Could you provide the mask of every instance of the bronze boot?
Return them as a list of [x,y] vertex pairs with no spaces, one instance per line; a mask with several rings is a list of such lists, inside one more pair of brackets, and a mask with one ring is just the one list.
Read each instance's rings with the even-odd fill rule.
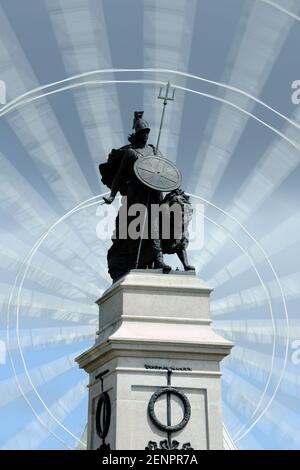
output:
[[154,269],[163,269],[163,272],[167,272],[171,271],[172,267],[164,263],[162,250],[161,252],[160,250],[156,255],[154,259]]

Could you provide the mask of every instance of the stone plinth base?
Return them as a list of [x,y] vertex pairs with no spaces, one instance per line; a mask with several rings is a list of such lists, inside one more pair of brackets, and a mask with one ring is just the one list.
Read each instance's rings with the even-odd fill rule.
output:
[[220,362],[230,351],[232,344],[213,332],[209,315],[209,297],[212,290],[194,275],[166,274],[153,273],[149,270],[131,272],[108,289],[97,302],[99,306],[99,327],[98,338],[95,345],[76,359],[80,367],[90,374],[88,425],[88,448],[93,450],[109,443],[111,449],[124,450],[177,446],[179,450],[190,446],[195,449],[223,449],[223,431],[221,411],[220,380]]

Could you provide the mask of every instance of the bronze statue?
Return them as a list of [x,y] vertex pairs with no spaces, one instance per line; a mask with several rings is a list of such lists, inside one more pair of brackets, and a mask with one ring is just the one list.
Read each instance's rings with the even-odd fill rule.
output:
[[[142,117],[142,113],[136,112],[134,119],[134,128],[135,132],[129,136],[129,140],[130,144],[120,149],[118,157],[116,151],[113,151],[109,161],[105,164],[100,165],[99,168],[104,184],[109,184],[107,177],[118,159],[119,166],[111,182],[111,194],[103,200],[108,204],[112,203],[118,191],[124,196],[126,196],[126,201],[122,202],[116,222],[116,226],[112,245],[107,254],[109,273],[114,281],[133,268],[142,268],[153,267],[157,269],[161,268],[165,271],[170,271],[172,268],[164,263],[160,239],[132,239],[129,235],[124,239],[119,237],[119,233],[124,231],[124,227],[119,227],[123,220],[126,221],[128,226],[135,217],[128,215],[129,208],[135,204],[142,204],[148,208],[153,204],[160,204],[163,198],[161,192],[144,186],[135,175],[134,170],[134,164],[138,158],[154,155],[154,147],[147,144],[150,129],[148,124]],[[148,217],[148,225],[154,224],[159,222]],[[140,242],[141,244],[138,262],[137,261]]]
[[[163,253],[177,254],[186,271],[196,269],[188,263],[186,249],[188,242],[188,233],[187,228],[192,216],[192,208],[188,197],[179,187],[181,183],[181,174],[174,164],[162,156],[158,149],[166,105],[169,100],[174,100],[174,89],[172,97],[169,97],[170,83],[168,82],[164,97],[161,89],[158,98],[163,99],[164,103],[158,138],[156,146],[147,143],[150,131],[149,125],[143,118],[143,111],[134,113],[133,128],[134,132],[128,136],[129,144],[119,149],[112,149],[107,162],[99,165],[99,170],[102,177],[102,182],[111,189],[110,195],[103,198],[105,204],[112,204],[118,191],[123,196],[121,206],[116,220],[112,243],[107,255],[109,273],[114,282],[132,269],[160,269],[166,273],[171,271],[171,267],[163,262]],[[133,210],[138,205],[143,208],[143,219],[139,226],[138,236],[131,234],[129,229],[135,221],[136,215]],[[166,238],[162,230],[161,217],[169,218],[171,234]],[[176,223],[167,209],[179,208],[179,216]],[[160,212],[152,211],[158,206]],[[163,199],[163,192],[167,193]]]
[[[110,154],[107,162],[99,165],[103,183],[112,189],[109,196],[103,198],[105,203],[110,204],[114,201],[115,197],[118,192],[124,197],[116,221],[115,231],[112,239],[113,243],[107,253],[108,265],[108,270],[114,282],[130,270],[136,268],[144,269],[148,268],[161,269],[165,272],[169,272],[172,268],[163,261],[163,253],[176,253],[183,265],[185,270],[195,270],[188,263],[186,249],[188,243],[187,226],[191,218],[192,211],[188,196],[180,189],[171,190],[164,198],[162,192],[147,186],[138,179],[134,170],[134,166],[137,160],[156,156],[159,160],[163,158],[160,152],[156,152],[155,146],[147,144],[150,131],[149,125],[143,118],[143,112],[135,112],[133,128],[135,132],[128,137],[130,144],[117,150],[113,149]],[[142,204],[148,209],[145,222],[149,234],[156,226],[156,233],[160,234],[159,219],[151,214],[150,207],[154,204],[160,205],[164,203],[170,206],[176,203],[189,208],[188,212],[182,210],[182,237],[165,239],[160,237],[154,238],[144,238],[132,239],[126,230],[135,217],[129,214],[129,208],[138,203]],[[119,234],[124,232],[124,227],[126,232],[126,237]],[[126,228],[121,224],[126,224]]]

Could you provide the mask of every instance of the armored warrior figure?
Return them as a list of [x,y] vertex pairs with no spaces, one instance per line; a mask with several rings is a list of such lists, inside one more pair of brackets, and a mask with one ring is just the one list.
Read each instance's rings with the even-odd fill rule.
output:
[[[116,222],[116,227],[113,239],[113,243],[107,254],[109,273],[114,281],[130,270],[136,267],[140,268],[153,267],[157,269],[161,268],[165,271],[170,271],[172,268],[164,263],[160,239],[142,238],[141,243],[140,255],[137,266],[136,264],[140,241],[139,239],[133,239],[129,236],[124,239],[119,236],[120,233],[124,234],[124,227],[119,226],[125,221],[129,224],[135,218],[128,214],[133,204],[142,204],[148,209],[153,204],[160,204],[163,198],[161,192],[147,187],[138,179],[134,172],[134,163],[140,158],[146,157],[154,155],[154,147],[147,144],[150,129],[148,124],[143,118],[143,112],[135,112],[133,127],[135,132],[129,136],[130,145],[128,145],[119,150],[119,155],[111,156],[111,163],[101,164],[99,168],[104,183],[108,184],[107,179],[105,177],[111,170],[113,166],[113,159],[118,160],[119,166],[111,182],[111,194],[103,200],[108,204],[112,203],[118,191],[127,198],[122,203]],[[148,227],[159,222],[150,217],[151,211],[148,210]]]
[[[117,150],[113,149],[110,154],[107,162],[99,165],[99,170],[102,177],[102,182],[111,189],[110,196],[102,198],[106,204],[111,204],[119,191],[123,197],[117,218],[111,246],[107,255],[109,273],[114,282],[132,269],[136,268],[143,269],[149,268],[160,269],[168,273],[172,268],[163,261],[163,253],[176,253],[183,264],[185,270],[195,270],[188,263],[186,249],[188,242],[187,226],[191,218],[192,211],[188,196],[182,190],[178,189],[181,181],[181,175],[174,165],[163,157],[156,147],[147,144],[150,131],[149,125],[143,118],[143,112],[134,112],[133,132],[128,139],[130,144]],[[159,215],[150,209],[154,205],[160,207],[163,203],[171,207],[176,203],[183,209],[180,221],[182,236],[176,238],[172,237],[165,239],[161,236],[160,219]],[[132,237],[128,231],[129,226],[136,216],[131,209],[137,204],[142,205],[145,209],[144,220],[140,232],[140,237]],[[164,199],[162,191],[168,193]],[[145,235],[156,233],[156,237]],[[174,227],[171,231],[174,235]]]

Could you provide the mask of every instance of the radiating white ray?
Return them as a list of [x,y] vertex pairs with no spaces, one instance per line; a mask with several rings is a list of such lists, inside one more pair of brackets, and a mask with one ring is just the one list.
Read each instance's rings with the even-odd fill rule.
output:
[[[86,450],[87,442],[87,433],[88,425],[86,424],[80,438],[81,443],[76,443],[75,448],[77,450]],[[85,445],[81,444],[84,443]]]
[[211,302],[211,313],[215,316],[226,314],[230,312],[239,310],[242,313],[246,309],[264,306],[266,302],[265,292],[263,290],[261,286],[257,286],[253,288],[244,289],[238,292],[223,297],[222,299]]
[[[93,283],[96,277],[101,277],[101,273],[107,271],[100,257],[95,257],[91,248],[98,242],[100,252],[104,242],[96,239],[96,213],[92,224],[93,217],[87,216],[85,211],[81,211],[81,218],[86,226],[85,218],[89,220],[89,238],[86,231],[81,230],[80,235],[84,234],[90,245],[85,245],[69,225],[65,224],[60,224],[46,241],[47,248],[57,257],[61,259],[61,264],[47,256],[48,267],[54,266],[52,272],[59,277],[59,272],[63,275],[62,279],[78,278],[78,286],[84,287],[86,283],[94,291],[96,287]],[[7,211],[21,227],[25,226],[36,238],[43,228],[59,218],[51,207],[15,168],[0,153],[0,191],[3,210]],[[17,250],[20,254],[19,262],[30,249],[25,249],[24,241],[19,241],[20,234],[17,239],[10,234],[1,239],[7,244],[4,253],[14,243],[12,253]],[[47,258],[39,253],[39,257]],[[92,208],[91,211],[97,210]]]
[[[274,363],[276,347],[276,324],[274,320],[273,308],[269,298],[269,294],[264,284],[260,274],[257,269],[251,258],[243,248],[236,240],[232,238],[232,240],[242,251],[248,257],[251,264],[258,278],[265,293],[267,300],[268,298],[268,303],[274,334],[272,349],[271,370],[272,371]],[[286,366],[288,347],[288,343],[289,339],[288,334],[288,319],[285,301],[283,297],[284,307],[284,312],[286,316],[287,328],[286,346],[284,363],[282,367],[282,373],[280,379],[274,392],[274,395],[279,386],[282,379],[284,370]],[[280,290],[282,295],[283,296],[282,289],[277,276],[272,265],[268,259],[268,262],[279,285]],[[271,376],[271,371],[264,390],[262,396],[263,397],[269,385],[269,380]],[[211,222],[216,225],[214,221],[206,216],[204,217]],[[255,239],[248,234],[255,243]],[[217,208],[216,206],[213,207]]]
[[[227,429],[231,430],[230,431],[230,435],[231,437],[234,429],[234,431],[237,429],[242,425],[240,417],[235,414],[231,409],[226,402],[222,396],[222,406],[223,422],[223,426],[226,425]],[[224,436],[224,432],[223,430],[223,434]]]
[[[59,199],[61,204],[67,209],[76,202],[80,202],[90,196],[90,189],[71,150],[47,101],[43,101],[29,105],[21,111],[16,111],[7,118],[12,128],[26,150],[31,159],[35,162],[49,186]],[[0,61],[0,72],[5,81],[15,86],[14,90],[18,90],[18,93],[23,92],[27,82],[31,82],[29,87],[36,86],[37,82],[22,49],[3,12],[0,7],[0,26],[3,33],[3,40],[1,47],[3,62]],[[88,248],[74,232],[74,237],[81,246],[77,251],[78,255],[85,259],[93,271],[94,264],[88,258]],[[22,65],[22,73],[10,59],[12,55],[12,49],[18,57],[18,66]],[[14,194],[18,198],[18,188],[9,186],[8,202]],[[24,205],[22,213],[26,215],[26,209],[30,211],[32,204],[23,200]],[[76,219],[74,224],[85,233],[82,228],[86,223],[82,218],[79,223]],[[48,216],[48,212],[44,211],[44,218]],[[8,63],[9,67],[4,64]]]
[[[274,333],[272,327],[266,319],[244,320],[229,320],[226,322],[223,320],[214,321],[214,329],[221,333],[222,332],[226,334],[226,338],[230,339],[240,345],[245,341],[252,344],[260,344],[266,346],[272,346]],[[277,342],[284,344],[286,337],[284,323],[280,321],[277,323],[278,327],[278,334],[276,330],[276,336]],[[297,327],[295,333],[300,331]],[[269,357],[269,367],[270,365],[270,355]]]
[[[19,303],[21,310],[21,316],[67,321],[87,321],[87,323],[94,323],[93,303],[97,297],[95,292],[88,295],[71,284],[65,283],[61,280],[47,276],[42,282],[37,282],[35,289],[27,289],[23,287]],[[2,291],[0,294],[0,304],[3,308],[3,315],[7,308],[8,300],[12,292],[13,287],[11,283],[0,283]],[[10,303],[12,310],[17,306],[17,301],[14,291],[14,295]],[[48,293],[44,292],[46,288],[55,289],[56,294]],[[34,272],[43,278],[43,272]],[[35,276],[31,281],[36,282]],[[30,274],[27,279],[31,280]],[[102,291],[98,290],[98,296],[101,292]],[[41,287],[40,292],[37,286]],[[12,270],[13,275],[16,270]]]
[[[65,202],[70,204],[88,197],[90,189],[67,142],[54,114],[46,99],[42,102],[27,108],[20,113],[16,111],[13,116],[8,116],[8,121],[30,155],[43,172],[45,178],[51,181],[57,193],[65,198]],[[37,86],[38,82],[15,34],[11,27],[2,7],[0,7],[1,51],[0,71],[1,77],[9,86],[8,95],[18,95],[30,87]],[[60,171],[60,179],[55,178],[55,170],[50,168],[49,162],[53,168],[54,164]],[[65,190],[61,191],[61,181],[65,185]],[[61,174],[63,168],[68,170]],[[55,143],[52,139],[55,134]]]
[[[29,314],[38,317],[43,315],[43,310],[58,313],[57,317],[60,318],[68,317],[68,314],[72,314],[78,318],[83,317],[94,321],[95,317],[97,317],[97,306],[92,302],[88,302],[82,303],[59,297],[50,294],[41,293],[24,289],[22,290],[21,303],[22,308],[26,309],[26,317],[28,314],[27,310],[35,309],[35,314]],[[54,314],[51,318],[56,318]]]
[[[93,295],[95,296],[99,295],[100,289],[96,284],[90,282],[86,279],[69,270],[68,266],[53,260],[45,255],[40,251],[32,261],[32,267],[29,271],[27,279],[31,280],[42,286],[51,288],[64,297],[68,297],[72,298],[77,297],[78,301],[82,298]],[[15,273],[24,257],[24,253],[28,253],[31,247],[21,241],[13,235],[9,235],[0,229],[0,237],[1,241],[0,245],[1,253],[1,267],[11,273]]]
[[[29,183],[25,179],[1,154],[0,157],[0,164],[3,171],[1,181],[2,209],[9,211],[9,215],[14,218],[19,225],[25,227],[27,231],[36,237],[41,234],[43,228],[58,219],[58,217],[49,204],[45,202]],[[101,258],[97,258],[98,266],[96,266],[94,256],[90,257],[91,251],[91,243],[83,243],[81,237],[85,236],[85,241],[89,242],[92,240],[94,245],[96,240],[96,216],[92,225],[91,222],[92,218],[86,216],[86,212],[82,210],[81,217],[73,217],[72,222],[79,230],[79,236],[70,225],[63,224],[57,227],[51,238],[47,240],[47,247],[56,254],[54,256],[61,256],[62,260],[69,266],[72,271],[79,272],[74,263],[78,262],[79,257],[82,261],[82,265],[86,265],[87,279],[90,273],[98,273],[100,268],[104,268],[103,264],[99,264]],[[68,246],[62,241],[67,237],[69,241]]]
[[91,189],[87,183],[76,159],[46,99],[25,106],[19,111],[15,111],[12,115],[8,115],[7,119],[10,125],[31,158],[35,162],[48,184],[63,206],[68,209],[75,203],[87,199],[91,193]]
[[[144,67],[149,68],[167,68],[175,70],[187,70],[189,61],[197,2],[194,0],[190,0],[188,9],[185,3],[180,0],[158,0],[144,0]],[[175,162],[176,158],[182,118],[184,99],[184,94],[175,94],[175,101],[168,104],[165,116],[165,120],[160,141],[160,149],[167,158]],[[147,112],[144,117],[153,123],[151,137],[155,145],[163,106],[162,101],[157,99],[158,89],[154,87],[147,87],[144,92],[144,108]],[[158,80],[169,79],[166,75],[158,73],[153,77]],[[178,77],[178,84],[185,86],[186,77]]]
[[[230,360],[225,362],[224,366],[230,369],[231,371],[236,370],[237,373],[241,373],[244,375],[249,377],[250,381],[253,380],[257,381],[264,385],[268,377],[270,367],[269,362],[269,355],[259,351],[250,349],[246,347],[235,345],[233,354],[230,356]],[[278,376],[279,374],[277,370],[275,369],[272,376]],[[221,329],[220,331],[225,331]],[[259,342],[258,347],[259,349]]]
[[[263,352],[249,349],[241,346],[235,346],[229,360],[225,362],[226,367],[231,369],[232,372],[240,372],[244,375],[248,376],[250,380],[254,379],[263,383],[265,382],[269,371],[269,355]],[[280,390],[292,397],[299,399],[300,394],[299,390],[300,382],[300,377],[295,374],[288,371],[285,372],[285,379],[282,383]],[[279,377],[280,371],[275,369],[272,376]],[[227,330],[224,329],[216,330],[221,334]]]
[[260,440],[251,434],[247,434],[247,435],[243,441],[240,441],[237,443],[234,444],[237,445],[239,450],[256,450],[261,451],[266,449],[264,447]]
[[[223,384],[227,384],[227,392],[224,396],[224,399],[243,416],[250,416],[253,405],[259,393],[259,389],[252,383],[242,378],[224,366]],[[259,425],[260,430],[267,435],[270,433],[272,428],[276,428],[279,432],[284,426],[281,416],[285,416],[286,422],[298,422],[298,416],[286,406],[284,406],[277,401],[273,401],[271,410],[268,408],[264,414],[264,418],[256,422],[257,417],[254,422],[244,430],[242,436],[247,432],[255,425]],[[291,438],[291,442],[294,442],[295,437],[291,426],[286,426],[285,433],[285,437]],[[241,436],[236,440],[238,441],[242,438]]]
[[[5,105],[1,107],[0,116],[3,116],[10,112],[22,103],[28,103],[39,97],[37,93],[41,92],[40,96],[48,96],[60,90],[72,89],[80,86],[87,85],[92,83],[96,84],[113,83],[144,83],[149,84],[154,82],[159,86],[167,85],[165,81],[157,80],[146,80],[142,79],[134,80],[86,80],[91,77],[104,76],[114,73],[133,73],[156,74],[165,75],[169,78],[171,76],[193,79],[202,83],[213,85],[218,87],[223,90],[229,90],[251,100],[265,109],[271,112],[296,128],[300,130],[300,125],[284,114],[280,112],[273,107],[258,98],[252,94],[237,87],[220,82],[208,79],[200,76],[177,70],[157,68],[112,68],[110,69],[100,69],[76,74],[67,78],[33,88],[11,100]],[[187,88],[178,86],[178,88],[187,91],[191,91]],[[219,102],[227,102],[218,97]],[[238,106],[234,104],[234,108],[240,110]],[[245,112],[249,117],[252,113]]]
[[[52,26],[67,74],[71,75],[96,68],[104,68],[111,67],[111,60],[106,28],[101,2],[96,3],[92,15],[89,5],[83,0],[63,0],[51,0],[47,5]],[[112,147],[124,145],[122,124],[121,124],[117,92],[115,86],[107,88],[100,87],[96,89],[79,89],[75,91],[74,98],[78,113],[86,138],[90,153],[96,168],[99,161],[103,160]],[[74,223],[84,235],[87,246],[91,246],[93,239],[89,226],[83,220]],[[100,270],[106,272],[106,265]]]
[[[22,429],[19,431],[11,438],[1,445],[0,449],[5,450],[24,449],[33,450],[38,448],[41,443],[49,436],[49,432],[54,431],[58,424],[52,419],[46,411],[44,411],[37,416],[38,419],[34,419]],[[59,420],[63,422],[70,413],[75,409],[86,394],[86,387],[87,379],[81,381],[73,388],[69,390],[54,403],[49,408],[52,414]],[[41,421],[47,427],[41,426]]]
[[[50,326],[46,327],[29,327],[27,329],[25,325],[20,331],[20,339],[22,350],[35,349],[39,350],[51,345],[65,345],[95,339],[97,324],[95,323],[92,325],[88,325],[53,327]],[[10,341],[8,345],[8,350],[11,351],[17,350],[19,346],[15,337],[12,333],[10,336]]]
[[[78,438],[62,424],[51,411],[47,406],[41,395],[38,391],[31,379],[21,346],[19,326],[20,321],[19,318],[19,309],[20,297],[23,284],[26,277],[27,272],[30,266],[30,262],[34,254],[41,244],[52,230],[63,220],[65,220],[67,216],[77,211],[82,209],[84,203],[85,207],[89,200],[90,204],[95,205],[95,199],[98,199],[99,196],[94,196],[94,197],[77,205],[70,211],[58,220],[42,235],[29,254],[26,260],[27,265],[23,273],[19,271],[17,279],[20,275],[20,281],[21,281],[18,292],[18,303],[16,319],[16,332],[19,349],[20,357],[27,377],[37,398],[46,409],[50,417],[66,432],[75,439]],[[36,413],[32,405],[18,384],[23,397],[26,401],[34,413]],[[14,373],[16,376],[16,366],[11,356],[11,364],[13,368]],[[9,329],[7,329],[7,338],[9,342]],[[39,422],[42,422],[37,415],[36,416]],[[12,293],[10,297],[10,303],[12,298]],[[55,435],[56,438],[60,439]],[[91,203],[91,199],[93,202]]]
[[[94,3],[92,12],[89,4],[84,0],[47,0],[47,6],[51,23],[59,48],[66,71],[68,75],[101,68],[112,68],[109,44],[104,15],[101,2]],[[74,91],[74,99],[86,138],[91,156],[96,165],[100,161],[105,159],[107,154],[112,148],[124,145],[124,135],[120,115],[117,91],[115,87],[105,88],[100,87],[96,89],[82,89]]]
[[[242,420],[236,412],[236,410],[231,407],[223,400],[222,406],[223,410],[223,415],[225,422],[226,422],[232,436],[234,430],[241,426]],[[237,443],[233,440],[236,447],[238,444],[238,450],[251,449],[260,450],[264,450],[262,443],[255,438],[252,433],[247,435],[247,436],[244,440]],[[225,450],[227,450],[225,446]]]
[[[265,294],[261,286],[255,286],[223,297],[220,299],[216,300],[211,303],[211,310],[214,315],[220,315],[239,310],[243,311],[245,309],[260,307],[266,305],[266,301]],[[295,273],[279,278],[284,291],[286,300],[292,300],[300,297],[300,272]],[[281,294],[278,290],[278,286],[276,281],[272,281],[266,284],[270,293],[272,300],[277,301],[281,301]]]
[[[26,279],[34,282],[42,288],[48,288],[54,291],[59,295],[68,298],[81,300],[96,297],[101,292],[98,286],[91,287],[87,282],[80,284],[75,274],[73,280],[73,276],[69,275],[68,270],[63,268],[60,264],[53,262],[44,256],[40,254],[37,258],[37,262],[34,261]],[[16,270],[20,264],[20,258],[17,258],[17,254],[12,252],[13,251],[7,248],[7,255],[2,254],[1,259],[2,266],[10,273],[15,274]],[[11,292],[13,285],[7,284],[5,291],[6,295]],[[44,262],[47,267],[46,269],[42,269],[42,262]],[[67,274],[68,276],[64,278],[63,274]],[[57,271],[55,271],[54,267],[58,267]]]
[[249,388],[246,388],[246,384],[250,382],[242,381],[237,374],[235,375],[227,368],[223,365],[223,374],[222,378],[223,390],[223,400],[231,404],[233,408],[237,410],[238,413],[242,415],[245,421],[250,417],[255,405],[258,401],[260,396],[261,390],[249,383]]
[[[71,310],[53,310],[46,307],[33,307],[18,305],[20,312],[20,321],[22,324],[22,318],[25,321],[32,319],[33,323],[36,319],[46,322],[50,321],[61,322],[69,322],[78,324],[89,325],[93,325],[97,324],[97,316],[88,313],[75,311]],[[7,302],[0,305],[6,312],[7,308]],[[10,308],[12,309],[17,307],[16,303],[11,303]],[[13,328],[14,326],[14,321],[10,319],[10,327]]]
[[[259,240],[261,245],[267,247],[269,257],[282,252],[299,241],[299,230],[300,210],[279,224],[272,230]],[[227,264],[226,267],[222,268],[210,279],[208,283],[216,287],[240,275],[249,269],[249,263],[245,256],[242,254]],[[226,241],[226,232],[224,231],[222,235],[215,231],[213,235],[216,242],[213,251],[215,253],[219,251]],[[257,263],[263,261],[263,255],[253,244],[249,249],[249,251]],[[206,257],[207,262],[207,253],[202,255]]]
[[[12,111],[13,109],[35,101],[45,96],[84,86],[91,86],[97,84],[107,84],[124,83],[129,84],[144,83],[148,85],[153,83],[166,86],[165,82],[154,80],[144,80],[91,80],[88,81],[70,84],[36,96],[32,96],[33,90],[18,97],[15,102],[2,112],[3,115]],[[237,110],[245,115],[254,119],[255,121],[269,129],[298,151],[300,151],[300,146],[296,142],[280,131],[255,115],[240,107],[232,102],[216,96],[178,85],[172,85],[172,88],[188,92],[211,99],[215,101],[221,102],[232,108]],[[223,84],[215,82],[215,83],[228,89],[230,88],[239,93],[243,96],[247,96],[270,110],[281,117],[287,122],[288,122],[296,129],[300,129],[300,127],[296,122],[275,110],[261,101],[254,98],[253,95],[248,94],[234,87],[227,86]],[[100,71],[93,71],[85,74],[81,74],[77,76],[108,72],[109,70],[102,70]],[[168,72],[177,74],[181,76],[188,76],[189,74],[180,73],[178,72],[169,70]],[[73,80],[76,76],[56,83],[57,84]],[[38,87],[41,89],[45,89],[54,84],[50,84],[43,87]],[[194,77],[207,82],[211,82],[200,77],[192,76]],[[26,95],[30,95],[32,97],[24,99],[26,100],[20,99]],[[143,69],[146,71],[155,71],[155,69]],[[126,70],[127,72],[131,70]]]
[[[25,227],[36,238],[43,228],[58,218],[53,209],[15,168],[5,157],[3,154],[0,154],[0,182],[1,206],[3,210],[8,212],[10,217],[13,217],[18,224]],[[68,260],[68,266],[72,267],[72,260],[79,257],[83,258],[83,265],[89,261],[87,272],[96,271],[95,266],[95,260],[89,260],[89,255],[90,250],[83,244],[78,236],[70,228],[65,225],[60,227],[55,231],[51,240],[48,244],[49,249],[55,251],[55,256],[61,257],[64,262]],[[61,241],[66,235],[66,230],[68,238],[71,242],[68,246],[61,246]],[[90,227],[91,234],[95,235],[96,220],[94,226]],[[15,245],[18,250],[18,243]],[[8,241],[6,236],[5,241]],[[76,271],[76,269],[71,270]]]
[[[280,5],[276,2],[269,0],[258,0],[278,10],[294,19],[298,21],[300,21],[300,16],[299,16],[292,11],[287,9]],[[294,5],[295,10],[297,11],[299,7],[298,1],[296,0],[292,1],[294,2],[290,2],[290,7],[291,9]],[[286,0],[284,0],[284,1],[286,5]]]
[[[258,415],[259,416],[254,419],[258,420],[269,407],[274,399],[277,392],[282,381],[287,362],[288,357],[289,335],[289,322],[287,309],[283,291],[280,281],[276,272],[267,254],[260,244],[254,238],[236,218],[235,223],[240,227],[255,244],[258,249],[263,252],[266,261],[271,271],[277,282],[279,290],[281,294],[282,298],[284,321],[286,328],[286,336],[284,357],[284,361],[281,367],[281,371],[280,378],[275,387],[273,391],[270,399],[263,413]],[[208,201],[202,198],[199,199],[206,202],[210,207],[213,207],[218,210],[232,220],[232,216]],[[276,335],[274,335],[274,339],[272,351],[271,370],[273,369],[273,363],[275,356]],[[274,325],[274,332],[276,332],[276,324],[273,316],[272,307],[270,303],[270,311],[271,315],[272,325]],[[264,285],[257,270],[250,259],[251,263],[253,266],[257,274],[265,291]],[[247,254],[243,248],[238,244],[234,238],[229,235],[232,240],[238,245],[245,255]],[[269,382],[267,382],[262,397],[264,396],[268,386],[269,386]],[[267,297],[269,297],[267,290]],[[215,225],[219,225],[217,224],[214,222]],[[255,422],[252,424],[255,425]],[[213,221],[210,219],[212,223]]]
[[240,371],[245,374],[262,383],[261,394],[255,410],[255,415],[261,404],[266,402],[268,396],[275,396],[279,389],[279,383],[281,386],[280,390],[282,390],[282,384],[286,382],[286,374],[284,374],[284,380],[282,380],[282,364],[285,359],[284,354],[282,350],[285,346],[285,340],[284,331],[276,336],[276,341],[277,351],[272,365],[270,359],[270,350],[272,346],[273,338],[273,332],[261,322],[259,323],[263,332],[266,328],[266,333],[262,333],[258,328],[252,328],[252,321],[245,325],[236,326],[235,322],[230,323],[234,325],[232,331],[225,326],[216,327],[215,331],[219,334],[231,340],[235,345],[229,360],[224,362],[233,369],[236,368],[236,372]]
[[[96,151],[97,145],[97,141],[98,137],[99,136],[95,137],[95,140],[93,144],[90,141],[89,145],[90,143],[90,147],[91,149],[94,144],[95,153]],[[79,48],[81,43],[82,45],[82,41],[83,33],[80,42],[79,40],[80,44],[78,46]],[[88,109],[86,112],[86,117],[88,114]],[[73,61],[72,63],[74,66],[75,61]],[[76,0],[75,1],[75,2],[73,1],[74,6],[76,2]],[[66,51],[66,55],[67,57],[67,53]],[[77,48],[76,48],[77,50],[79,49]],[[79,6],[79,1],[78,4]]]
[[[252,171],[239,190],[230,206],[226,208],[227,212],[241,223],[245,223],[251,216],[272,194],[300,164],[300,153],[295,147],[291,147],[284,139],[280,140],[276,139],[265,152],[257,165]],[[220,228],[213,231],[204,251],[203,250],[200,263],[203,268],[217,254],[229,238]],[[283,131],[287,138],[291,139],[299,145],[300,139],[299,133],[291,124],[284,127]],[[220,219],[221,224],[234,233],[236,230],[236,225],[234,221],[223,215]],[[293,120],[299,121],[300,117],[300,111],[297,107],[293,115]],[[295,237],[295,233],[286,233],[287,239]],[[287,222],[296,225],[295,216]],[[269,240],[274,247],[274,241],[269,235]],[[299,218],[297,225],[299,232]],[[283,230],[281,225],[279,230]]]
[[[269,403],[275,396],[283,379],[287,361],[287,353],[289,342],[288,332],[284,321],[276,322],[276,330],[272,324],[270,335],[268,329],[269,323],[256,321],[254,324],[259,324],[263,327],[259,329],[252,327],[253,321],[245,322],[244,328],[240,329],[233,320],[231,321],[232,331],[227,332],[215,325],[217,332],[233,341],[234,344],[247,345],[244,349],[243,357],[248,354],[248,348],[251,355],[251,345],[253,345],[254,350],[262,348],[268,350],[268,365],[266,373],[268,375],[263,377],[263,388],[255,408],[252,412],[251,418],[256,415],[262,404],[266,400],[266,396],[270,395]],[[278,377],[274,377],[274,371],[278,370]],[[261,333],[265,331],[264,325],[267,323],[266,334]],[[233,357],[236,353],[236,350],[233,350]],[[271,350],[272,352],[272,359],[270,360]]]
[[[293,23],[292,19],[276,11],[271,15],[265,15],[266,5],[257,2],[253,5],[247,20],[247,24],[240,28],[240,32],[237,36],[229,54],[232,58],[225,74],[227,78],[226,82],[239,87],[258,96],[265,84]],[[243,132],[247,123],[247,119],[241,117],[236,111],[225,106],[214,108],[212,113],[208,120],[207,128],[204,133],[205,138],[201,144],[195,161],[188,189],[209,199],[213,196],[214,192],[220,181]],[[228,91],[224,97],[251,112],[255,104],[243,96],[238,96]]]
[[[262,335],[258,328],[254,330],[254,328],[241,325],[240,328],[235,327],[233,331],[229,330],[226,326],[215,329],[217,333],[231,340],[235,345],[230,358],[222,363],[222,366],[229,367],[238,374],[239,372],[249,377],[250,382],[256,380],[262,384],[260,396],[255,403],[255,409],[252,411],[251,418],[256,417],[263,404],[266,406],[266,401],[271,400],[265,397],[272,396],[276,396],[278,390],[286,392],[295,395],[294,390],[299,394],[295,375],[288,374],[285,370],[284,379],[282,381],[282,354],[279,349],[274,362],[274,366],[271,370],[270,355],[266,346],[272,344],[272,331],[268,337],[268,329],[265,335]],[[277,337],[277,344],[284,345],[285,339],[280,333]],[[265,327],[261,325],[263,332]],[[279,382],[281,384],[279,390],[278,386]],[[235,325],[235,321],[230,323]]]
[[[223,400],[222,406],[223,410],[223,418],[225,418],[226,425],[230,430],[230,436],[232,440],[232,429],[234,429],[242,424],[240,418],[226,403],[227,402]],[[262,444],[254,438],[252,434],[248,434],[246,439],[248,444],[244,447],[244,441],[237,444],[233,441],[235,447],[238,447],[238,450],[242,450],[243,448],[250,449],[263,450]],[[227,448],[224,441],[224,447],[226,451]]]
[[224,449],[227,450],[237,450],[237,447],[231,437],[228,430],[224,424],[223,427],[223,437]]
[[[82,349],[73,352],[67,356],[51,361],[45,363],[41,366],[30,369],[30,374],[35,386],[40,387],[55,379],[59,376],[66,373],[75,366],[74,358],[82,352]],[[0,381],[1,387],[0,406],[5,406],[17,399],[21,396],[16,384],[15,377]],[[22,373],[17,376],[18,381],[25,394],[29,394],[32,388],[27,379],[26,374]],[[86,340],[85,335],[83,334],[81,339]]]

